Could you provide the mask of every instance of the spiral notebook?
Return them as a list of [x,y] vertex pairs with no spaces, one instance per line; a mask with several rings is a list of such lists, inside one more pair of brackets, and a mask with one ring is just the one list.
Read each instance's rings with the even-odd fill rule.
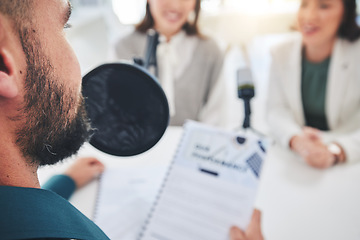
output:
[[100,180],[97,198],[94,211],[93,220],[108,236],[111,240],[133,240],[137,238],[157,194],[159,188],[167,170],[167,166],[159,165],[158,166],[118,167],[114,166],[106,169]]
[[141,232],[138,238],[140,240],[197,240],[201,239],[212,240],[228,239],[229,230],[231,226],[236,225],[245,229],[250,221],[258,183],[258,178],[265,152],[261,139],[252,134],[241,135],[234,132],[227,132],[192,121],[188,121],[184,126],[184,132],[176,153]]

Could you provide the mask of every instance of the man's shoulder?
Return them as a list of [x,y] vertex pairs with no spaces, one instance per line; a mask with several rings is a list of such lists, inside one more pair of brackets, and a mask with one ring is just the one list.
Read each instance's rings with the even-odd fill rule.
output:
[[42,189],[11,187],[0,186],[0,213],[0,225],[5,227],[0,229],[0,235],[6,239],[49,238],[94,239],[108,239],[104,233],[89,219],[74,207],[66,200],[55,193]]

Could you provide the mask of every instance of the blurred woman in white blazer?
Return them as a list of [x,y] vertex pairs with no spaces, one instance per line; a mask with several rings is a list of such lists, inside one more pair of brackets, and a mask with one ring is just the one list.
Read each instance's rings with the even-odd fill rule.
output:
[[277,142],[285,148],[289,148],[298,154],[311,166],[317,168],[328,168],[335,164],[349,162],[356,162],[360,160],[360,70],[359,66],[360,58],[360,30],[355,20],[356,16],[356,0],[330,0],[326,1],[314,0],[302,0],[298,15],[298,25],[301,35],[273,49],[272,54],[272,63],[268,99],[268,121],[273,136]]
[[[296,161],[291,158],[291,152],[298,156],[311,168],[325,169],[340,164],[360,162],[360,30],[356,22],[356,0],[302,0],[297,16],[298,29],[300,34],[272,49],[272,58],[267,106],[268,123],[277,147],[289,152],[283,161]],[[232,231],[232,240],[247,239],[263,239],[260,229],[260,211],[255,210],[251,224],[245,233],[235,227]],[[270,200],[260,191],[257,205],[261,209],[262,203]],[[269,180],[262,178],[262,182]],[[274,164],[270,161],[266,164]]]

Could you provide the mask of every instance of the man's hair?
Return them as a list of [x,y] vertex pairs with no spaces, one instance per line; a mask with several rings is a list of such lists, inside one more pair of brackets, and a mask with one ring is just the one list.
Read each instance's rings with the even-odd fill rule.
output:
[[8,17],[12,21],[13,25],[13,29],[17,34],[24,25],[25,24],[30,22],[32,14],[31,13],[32,6],[33,4],[33,0],[0,0],[0,13]]

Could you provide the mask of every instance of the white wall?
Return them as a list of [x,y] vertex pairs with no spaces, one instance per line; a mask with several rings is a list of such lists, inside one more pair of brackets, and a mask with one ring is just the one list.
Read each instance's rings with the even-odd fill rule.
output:
[[[222,48],[227,52],[227,56],[225,70],[225,77],[229,89],[234,89],[234,98],[236,98],[236,70],[247,65],[251,67],[253,74],[256,91],[256,96],[252,102],[253,113],[252,121],[253,125],[259,130],[266,133],[267,129],[264,119],[264,109],[267,86],[269,65],[270,61],[269,50],[272,45],[284,38],[285,35],[291,31],[290,28],[293,24],[295,15],[294,11],[277,12],[270,10],[261,14],[223,10],[215,14],[206,13],[202,13],[200,21],[200,27],[205,34],[217,39]],[[101,7],[87,7],[75,10],[70,22],[73,27],[67,31],[67,35],[70,43],[73,47],[80,63],[82,74],[84,75],[89,71],[99,65],[109,61],[109,54],[111,51],[111,43],[118,37],[128,31],[131,26],[125,26],[120,24],[108,4]],[[228,106],[239,114],[238,118],[243,119],[243,101],[235,99],[233,106]],[[244,46],[247,50],[247,55],[243,53]]]
[[[106,3],[106,1],[98,1],[103,3],[102,5],[94,7],[79,7],[74,10],[73,15],[70,22],[73,27],[69,29],[67,34],[70,43],[73,47],[80,61],[83,74],[97,65],[107,61],[107,57],[109,52],[109,43],[129,28],[129,26],[121,25],[117,20],[115,15],[112,11],[110,3]],[[204,33],[219,40],[224,48],[231,46],[239,46],[250,43],[255,37],[268,34],[289,32],[294,20],[294,12],[290,10],[290,12],[277,12],[270,10],[261,14],[223,10],[215,14],[212,13],[202,12],[199,23],[201,28]]]

